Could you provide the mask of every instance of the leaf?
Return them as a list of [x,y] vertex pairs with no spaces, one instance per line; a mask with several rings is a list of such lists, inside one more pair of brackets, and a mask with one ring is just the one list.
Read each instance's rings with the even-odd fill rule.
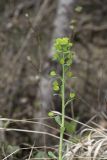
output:
[[64,64],[64,59],[62,57],[59,62],[61,63],[59,64]]
[[55,71],[51,71],[50,74],[50,76],[56,76],[56,72]]
[[69,70],[66,74],[70,79],[73,75],[74,74],[70,71]]
[[53,56],[53,60],[57,60],[59,57],[58,53],[55,53]]
[[54,113],[52,112],[48,112],[48,116],[51,117],[55,116],[54,115]]
[[65,64],[65,72],[67,72],[69,68],[70,67]]
[[36,158],[48,158],[48,154],[47,156],[46,152],[42,151],[40,151],[33,157]]
[[53,85],[59,85],[58,82],[59,81],[55,81],[54,80]]
[[69,59],[66,63],[67,66],[70,66],[72,63],[72,59]]
[[69,93],[71,94],[69,95],[71,99],[74,99],[75,97],[75,93],[71,92],[73,93]]
[[57,158],[53,152],[49,151],[48,154],[49,157],[52,158],[57,159]]
[[57,125],[58,123],[60,127],[61,125],[61,120],[60,116],[55,116],[55,120],[57,123]]
[[59,86],[58,85],[54,85],[53,88],[54,91],[59,91]]
[[59,89],[59,85],[57,81],[54,81],[53,84],[53,90],[55,91],[59,91],[60,87]]
[[69,122],[65,120],[65,128],[68,133],[75,133],[77,125],[77,122],[73,121]]

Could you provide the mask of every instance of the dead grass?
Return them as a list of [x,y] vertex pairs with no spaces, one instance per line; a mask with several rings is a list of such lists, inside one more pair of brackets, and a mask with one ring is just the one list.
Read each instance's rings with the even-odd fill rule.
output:
[[72,145],[68,144],[67,147],[66,151],[63,158],[66,160],[103,160],[103,159],[107,160],[107,135],[106,130],[92,129],[87,128],[83,130],[82,130],[80,134],[81,137],[77,143],[72,143]]
[[[63,160],[103,160],[103,159],[107,160],[107,130],[96,124],[97,128],[94,128],[88,125],[89,124],[84,124],[78,121],[66,116],[66,118],[76,121],[76,122],[81,124],[83,129],[82,129],[78,135],[70,135],[71,140],[65,140],[64,138],[64,142],[66,150],[63,151],[64,155],[63,156]],[[52,137],[59,139],[59,137],[50,133],[45,132],[41,132],[32,130],[28,130],[15,128],[8,128],[8,126],[6,127],[1,127],[0,130],[3,130],[9,132],[15,131],[20,132],[28,132],[29,134],[31,133],[47,135],[51,138]],[[28,160],[35,159],[37,158],[31,158],[34,151],[37,149],[39,150],[39,148],[34,145],[33,146],[29,146],[25,148],[19,148],[17,149],[13,152],[5,156],[2,160],[6,160],[10,157],[14,155],[22,150],[26,150],[30,149],[31,150],[29,155]],[[1,118],[0,120],[2,121],[6,121],[15,123],[17,122],[24,123],[26,123],[24,122],[33,124],[32,123],[36,125],[36,124],[40,122],[35,122],[31,120],[17,120],[13,119]],[[58,149],[58,146],[50,146],[53,147],[52,150],[55,149],[57,153]],[[52,127],[45,124],[40,124],[42,127],[42,125],[49,128]],[[60,114],[61,113],[55,112],[53,113],[58,114]],[[49,147],[45,146],[45,150],[46,149]],[[48,160],[45,158],[41,158],[46,160]],[[44,145],[43,148],[44,150]]]

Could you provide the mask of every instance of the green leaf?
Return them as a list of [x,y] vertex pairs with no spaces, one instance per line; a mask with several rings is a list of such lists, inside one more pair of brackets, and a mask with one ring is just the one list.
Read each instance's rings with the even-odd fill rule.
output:
[[71,99],[74,99],[75,97],[75,93],[71,92],[73,93],[69,93],[71,94],[69,95]]
[[48,112],[48,116],[51,117],[55,116],[54,115],[54,113],[52,112]]
[[73,75],[71,71],[69,71],[65,74],[70,78],[73,76]]
[[55,53],[53,56],[53,60],[57,60],[59,57],[58,53]]
[[58,85],[54,85],[53,88],[54,91],[59,91],[59,89],[60,89]]
[[59,91],[60,87],[59,89],[59,85],[57,81],[54,81],[53,84],[53,90],[55,91]]
[[62,57],[59,62],[61,63],[59,64],[64,64],[64,59]]
[[83,6],[77,6],[75,9],[76,12],[81,12],[83,8],[81,7]]
[[67,72],[69,68],[70,67],[65,64],[65,72]]
[[65,120],[65,128],[68,133],[75,133],[77,125],[77,122],[73,121],[69,122]]
[[42,158],[49,158],[47,154],[45,154],[47,153],[43,151],[39,151],[34,157],[35,158],[39,158],[37,159]]
[[72,63],[72,59],[69,59],[66,63],[67,66],[70,66]]
[[48,154],[49,157],[52,158],[57,159],[57,158],[53,152],[49,151]]
[[55,116],[55,120],[57,123],[57,125],[58,123],[60,127],[61,125],[61,119],[59,115],[57,116]]
[[58,82],[59,81],[55,81],[54,80],[53,85],[59,85]]
[[52,76],[56,76],[56,72],[55,71],[51,71],[50,74]]

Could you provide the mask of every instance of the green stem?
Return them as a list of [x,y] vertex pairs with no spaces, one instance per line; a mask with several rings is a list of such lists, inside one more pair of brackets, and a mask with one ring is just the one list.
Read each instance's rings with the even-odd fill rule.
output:
[[62,68],[62,92],[61,90],[62,94],[61,92],[62,98],[62,120],[60,130],[60,137],[59,150],[59,160],[62,160],[62,152],[63,142],[64,128],[64,123],[65,109],[65,68],[63,63]]
[[65,104],[65,108],[71,101],[72,103],[72,98],[71,100],[68,100]]

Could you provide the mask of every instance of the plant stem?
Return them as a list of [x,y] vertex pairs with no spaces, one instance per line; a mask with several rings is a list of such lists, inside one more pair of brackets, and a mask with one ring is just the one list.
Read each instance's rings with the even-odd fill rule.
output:
[[62,68],[62,91],[61,89],[62,94],[61,92],[62,98],[62,120],[60,130],[60,137],[59,150],[59,160],[62,160],[62,152],[63,142],[64,128],[64,123],[65,109],[65,67],[63,63]]

